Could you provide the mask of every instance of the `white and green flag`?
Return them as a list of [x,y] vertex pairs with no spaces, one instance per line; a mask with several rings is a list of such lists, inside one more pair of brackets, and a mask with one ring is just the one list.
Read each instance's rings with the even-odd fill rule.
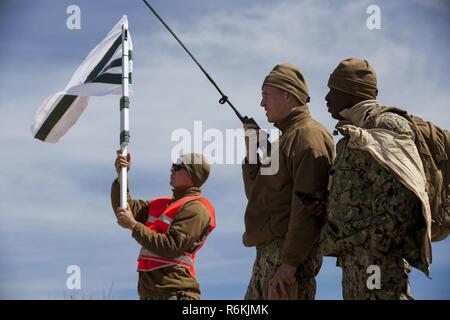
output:
[[[35,117],[35,121],[31,128],[34,138],[47,142],[56,143],[77,121],[88,104],[89,96],[100,96],[112,94],[117,95],[122,95],[122,84],[123,78],[122,69],[122,43],[123,39],[122,34],[123,25],[128,26],[127,17],[123,16],[103,40],[103,41],[94,48],[84,60],[74,74],[64,90],[46,98],[37,111]],[[128,80],[131,86],[132,60],[132,44],[129,32],[127,38],[128,46],[129,70]]]

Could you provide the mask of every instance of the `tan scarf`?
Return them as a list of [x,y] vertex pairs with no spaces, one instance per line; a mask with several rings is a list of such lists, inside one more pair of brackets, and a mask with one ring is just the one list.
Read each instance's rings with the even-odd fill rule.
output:
[[400,135],[388,130],[375,128],[371,129],[364,129],[364,124],[368,119],[370,114],[381,108],[377,100],[366,100],[357,104],[350,108],[342,110],[339,114],[346,120],[339,121],[336,128],[341,134],[349,138],[347,146],[352,149],[358,149],[365,150],[371,153],[375,160],[396,176],[403,185],[415,193],[422,203],[422,211],[427,227],[427,231],[423,238],[422,259],[427,267],[431,262],[431,214],[428,196],[426,189],[426,180],[422,163],[414,142],[408,135]]
[[367,119],[369,114],[370,114],[377,110],[381,109],[377,100],[366,100],[358,103],[352,107],[342,110],[338,114],[346,120],[340,120],[336,125],[336,130],[344,125],[352,124],[358,127],[362,127]]

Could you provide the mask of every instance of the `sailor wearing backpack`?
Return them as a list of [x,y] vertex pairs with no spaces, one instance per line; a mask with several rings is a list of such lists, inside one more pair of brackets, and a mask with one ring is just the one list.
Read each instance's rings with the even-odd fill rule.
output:
[[[326,97],[328,110],[333,118],[339,120],[336,130],[344,136],[337,144],[337,155],[331,171],[330,193],[327,204],[327,221],[322,230],[320,245],[323,255],[337,257],[337,264],[343,270],[343,299],[413,299],[408,278],[412,266],[428,275],[431,262],[431,239],[442,240],[448,235],[448,158],[449,136],[447,132],[421,120],[429,130],[418,128],[417,121],[396,109],[387,109],[377,102],[377,82],[375,72],[365,59],[348,59],[341,62],[331,75],[328,84],[330,90]],[[437,130],[441,141],[440,158],[436,159],[434,171],[430,170],[430,150],[435,150]],[[428,159],[423,159],[425,150],[424,145],[428,147]],[[439,185],[429,185],[437,181]],[[435,176],[427,176],[430,172]]]

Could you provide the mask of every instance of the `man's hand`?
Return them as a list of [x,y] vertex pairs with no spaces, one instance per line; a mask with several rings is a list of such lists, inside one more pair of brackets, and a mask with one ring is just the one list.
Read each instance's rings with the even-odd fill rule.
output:
[[116,150],[117,156],[115,160],[115,167],[117,174],[119,174],[121,169],[121,167],[127,167],[127,170],[129,170],[131,165],[131,155],[129,152],[126,157],[124,156],[122,156],[122,151],[120,150]]
[[309,211],[313,214],[319,218],[325,218],[327,215],[327,211],[326,206],[324,201],[315,201],[306,207],[308,211]]
[[119,207],[117,210],[117,216],[118,220],[117,221],[120,226],[127,229],[133,230],[133,229],[137,223],[131,211],[128,209],[123,208]]
[[257,153],[258,147],[265,147],[268,139],[268,135],[264,130],[260,129],[254,124],[244,124],[245,134],[245,141],[247,154],[247,158],[249,163],[253,164],[257,163]]
[[[258,127],[254,124],[250,123],[246,123],[244,124],[245,136],[245,149],[247,152],[247,160],[251,163],[256,163],[256,150],[257,142],[254,141],[254,139],[258,139]],[[252,146],[252,150],[248,150],[250,146]]]
[[276,290],[278,296],[288,298],[288,294],[287,290],[286,285],[290,285],[294,284],[296,280],[295,278],[295,274],[297,267],[283,263],[279,268],[269,283],[269,285],[274,286],[268,290]]
[[328,196],[328,192],[325,192],[317,191],[313,193],[313,197],[317,200],[309,204],[307,204],[307,210],[309,211],[319,218],[326,218],[327,214],[326,202]]

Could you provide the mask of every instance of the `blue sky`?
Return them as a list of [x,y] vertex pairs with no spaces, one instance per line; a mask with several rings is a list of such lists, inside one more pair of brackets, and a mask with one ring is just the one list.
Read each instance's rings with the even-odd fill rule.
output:
[[[135,263],[139,248],[128,232],[118,227],[110,207],[109,188],[115,175],[113,164],[119,129],[118,96],[94,97],[77,124],[56,144],[46,144],[32,138],[29,128],[38,107],[45,97],[64,88],[72,74],[87,54],[106,34],[124,13],[128,16],[134,47],[134,95],[131,100],[131,150],[133,157],[133,167],[130,173],[133,197],[146,199],[167,194],[171,150],[175,143],[169,138],[175,128],[193,129],[194,120],[202,120],[204,128],[228,129],[240,127],[232,111],[218,104],[218,94],[177,44],[139,0],[65,1],[44,1],[5,0],[0,2],[0,28],[2,37],[0,91],[0,142],[3,147],[4,164],[0,168],[0,213],[2,220],[0,227],[0,298],[57,299],[69,297],[101,299],[111,297],[125,299],[137,299]],[[335,124],[326,111],[324,101],[328,76],[340,60],[350,57],[367,58],[377,71],[379,84],[379,100],[385,105],[398,105],[443,127],[450,128],[448,107],[450,66],[447,53],[450,49],[450,7],[447,1],[311,1],[226,0],[208,1],[156,0],[151,2],[183,40],[243,114],[253,116],[262,127],[270,128],[259,105],[261,80],[279,62],[290,62],[298,65],[305,75],[312,99],[310,107],[313,116],[331,131]],[[197,268],[205,299],[241,299],[245,292],[254,259],[254,249],[242,247],[243,215],[246,203],[242,185],[240,165],[215,165],[203,193],[215,203],[218,226],[198,256]],[[417,299],[450,299],[450,240],[433,244],[432,281],[416,270],[411,275],[413,293]],[[322,299],[341,299],[341,274],[333,258],[326,258],[318,279],[317,298]],[[81,266],[82,290],[66,290],[66,267],[73,264]],[[81,30],[66,29],[66,8],[74,3],[81,8]],[[378,4],[381,10],[381,30],[366,29],[367,6]]]

